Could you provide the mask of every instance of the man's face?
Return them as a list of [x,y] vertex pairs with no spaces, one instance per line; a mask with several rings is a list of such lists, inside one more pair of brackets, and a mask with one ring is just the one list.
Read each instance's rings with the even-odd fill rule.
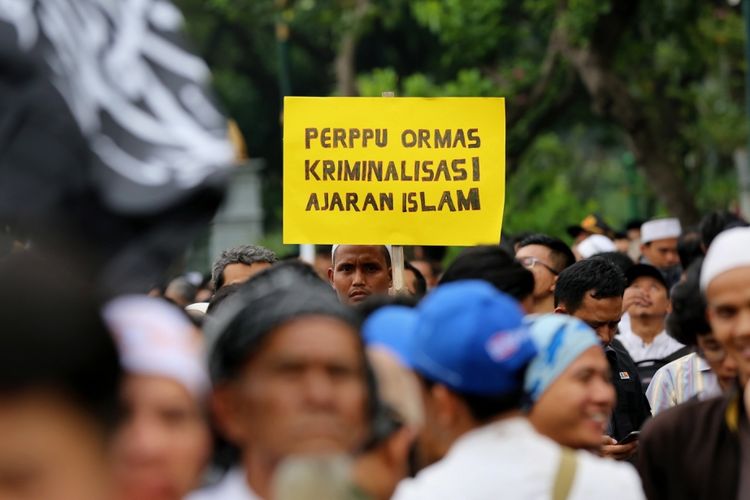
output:
[[247,453],[273,463],[291,454],[350,453],[362,444],[367,430],[367,411],[368,401],[363,352],[358,339],[358,332],[346,323],[326,316],[306,316],[285,323],[273,331],[260,351],[250,359],[238,377],[216,392],[217,406],[224,408],[220,420],[230,439]]
[[741,377],[745,382],[750,376],[750,267],[742,267],[720,274],[710,282],[706,292],[708,318],[714,337],[723,345],[727,355],[731,356],[736,362]]
[[671,309],[671,305],[666,288],[661,282],[654,278],[649,276],[642,276],[635,279],[631,285],[626,289],[625,294],[635,296],[635,301],[628,311],[632,316],[648,316],[655,317],[659,316],[664,317]]
[[261,271],[271,266],[271,264],[267,262],[256,262],[249,265],[248,264],[238,263],[230,264],[225,267],[223,272],[224,280],[221,287],[238,283],[243,283],[249,280],[253,276],[257,274]]
[[427,286],[428,290],[433,288],[437,285],[439,277],[433,274],[433,269],[429,262],[422,260],[413,260],[415,261],[410,261],[412,265],[418,269],[422,274],[425,279]]
[[656,240],[641,246],[641,251],[644,257],[646,257],[651,264],[660,269],[665,269],[679,264],[680,262],[677,250],[678,238],[668,238],[666,239]]
[[561,444],[576,449],[593,449],[600,447],[602,435],[606,434],[607,425],[616,400],[615,390],[610,381],[610,368],[601,347],[595,346],[586,350],[560,374],[541,396],[532,408],[529,417],[532,423],[539,432]]
[[406,289],[411,296],[416,296],[417,292],[417,278],[414,272],[408,269],[404,269],[403,275],[404,277],[404,285]]
[[109,485],[108,481],[107,458],[102,431],[92,419],[63,399],[51,393],[41,392],[10,396],[0,396],[0,498],[19,500],[100,500],[108,497]]
[[585,294],[581,306],[571,315],[580,319],[589,325],[596,333],[604,345],[608,345],[615,336],[622,313],[622,297],[617,297],[597,299],[591,296],[591,290]]
[[516,254],[516,259],[523,265],[533,273],[535,285],[533,294],[535,299],[539,300],[549,296],[554,292],[554,288],[557,277],[557,270],[552,259],[552,253],[550,249],[541,245],[532,244],[523,247],[518,250]]
[[716,376],[722,390],[726,390],[733,384],[737,377],[737,363],[733,357],[726,354],[726,351],[711,332],[704,334],[698,334],[696,337],[699,352],[709,366],[711,370]]
[[333,266],[328,272],[329,281],[335,290],[340,301],[346,304],[357,304],[373,294],[387,294],[391,285],[391,270],[386,261],[383,246],[364,246],[342,245],[336,249]]
[[197,400],[179,383],[166,377],[130,375],[124,384],[123,399],[126,416],[114,440],[115,476],[119,500],[165,500],[183,497],[198,485],[201,474],[208,460],[211,447],[211,434],[203,412]]

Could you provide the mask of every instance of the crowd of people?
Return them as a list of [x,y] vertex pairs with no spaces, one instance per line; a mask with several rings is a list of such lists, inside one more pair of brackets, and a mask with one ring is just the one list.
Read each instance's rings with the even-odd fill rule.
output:
[[[707,215],[697,230],[683,232],[677,219],[654,219],[641,224],[638,260],[629,257],[634,241],[619,247],[601,217],[592,215],[571,230],[577,242],[573,246],[546,234],[525,234],[497,245],[465,248],[444,270],[440,248],[407,248],[411,261],[397,270],[389,246],[334,245],[320,248],[313,263],[292,256],[280,259],[270,250],[250,244],[224,250],[207,277],[191,272],[144,293],[102,298],[65,262],[19,248],[0,262],[2,316],[9,321],[0,352],[0,498],[151,500],[350,499],[612,498],[619,499],[750,498],[748,397],[743,391],[750,370],[750,227],[739,217],[721,211]],[[392,276],[403,272],[405,289],[395,294]]]
[[544,233],[505,234],[498,244],[466,248],[457,256],[446,256],[444,248],[338,244],[317,247],[311,263],[249,244],[223,250],[208,273],[192,271],[159,283],[210,222],[225,195],[233,150],[226,119],[210,95],[208,67],[181,40],[181,13],[167,0],[0,1],[3,122],[0,153],[0,372],[0,500],[274,500],[705,499],[750,499],[750,278],[750,226],[738,216],[724,211],[708,213],[697,228],[684,229],[674,217],[631,222],[617,233],[596,213],[567,228],[572,244]]

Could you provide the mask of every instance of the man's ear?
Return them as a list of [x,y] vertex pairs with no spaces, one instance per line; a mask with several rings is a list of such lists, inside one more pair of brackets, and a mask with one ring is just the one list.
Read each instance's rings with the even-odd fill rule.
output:
[[560,303],[559,305],[555,307],[554,313],[557,314],[563,314],[567,315],[569,314],[564,304]]
[[559,278],[559,275],[555,275],[552,283],[550,286],[549,291],[553,293],[555,293],[554,292],[556,285],[557,282]]
[[333,268],[329,268],[327,272],[329,283],[333,288],[334,283],[333,280],[334,272]]
[[435,416],[440,423],[447,428],[454,424],[458,416],[458,402],[454,394],[445,386],[441,384],[436,384],[431,387],[431,394],[434,404]]
[[[388,271],[390,278],[389,283],[389,287],[392,288],[393,286],[393,271],[392,267],[388,267]],[[402,277],[403,275],[405,273],[402,273]],[[404,285],[405,287],[405,282]]]
[[242,418],[240,404],[235,388],[227,383],[215,387],[211,395],[210,403],[211,409],[216,419],[217,426],[220,432],[227,440],[236,445],[245,442],[245,437],[244,426],[240,424]]

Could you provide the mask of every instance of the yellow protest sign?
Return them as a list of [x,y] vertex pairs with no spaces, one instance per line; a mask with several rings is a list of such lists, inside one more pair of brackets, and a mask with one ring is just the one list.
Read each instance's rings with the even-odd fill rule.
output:
[[504,98],[322,98],[286,97],[284,117],[284,166],[283,243],[435,245],[472,245],[499,242],[503,214],[505,187],[505,125]]

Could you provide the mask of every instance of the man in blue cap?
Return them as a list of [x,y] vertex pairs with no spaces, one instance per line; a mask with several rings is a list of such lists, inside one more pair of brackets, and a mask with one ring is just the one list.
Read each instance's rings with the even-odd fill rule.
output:
[[[556,443],[537,433],[523,414],[525,370],[537,351],[527,329],[523,326],[523,313],[516,302],[487,283],[476,281],[464,281],[442,285],[432,292],[413,313],[416,317],[412,331],[403,331],[411,337],[410,349],[396,348],[404,356],[420,380],[425,420],[418,439],[418,447],[426,467],[414,478],[403,480],[396,489],[393,500],[432,499],[539,498],[603,498],[618,499],[643,498],[638,479],[632,470],[589,454],[566,452]],[[387,314],[388,307],[373,314],[369,321],[376,321],[379,314]]]

